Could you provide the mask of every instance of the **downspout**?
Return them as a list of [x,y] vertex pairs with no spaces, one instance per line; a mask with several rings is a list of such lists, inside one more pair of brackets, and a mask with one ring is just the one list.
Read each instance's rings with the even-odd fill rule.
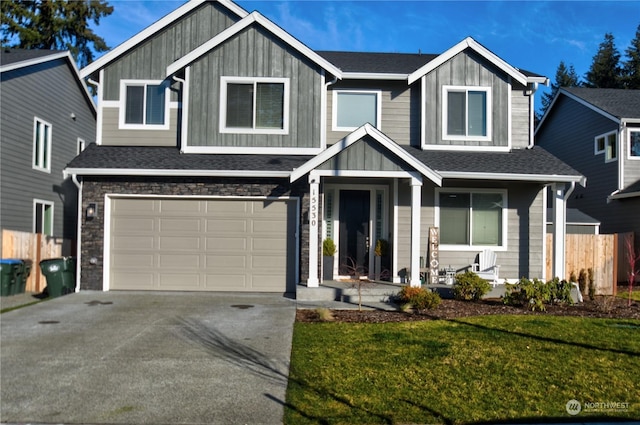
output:
[[96,129],[96,139],[95,141],[97,145],[101,145],[102,135],[102,122],[103,118],[102,105],[102,87],[100,83],[90,78],[87,78],[87,83],[95,87],[97,91],[97,95],[99,102],[97,106]]
[[[83,188],[82,182],[78,181],[77,174],[71,174],[71,180],[78,189],[77,212],[77,227],[76,244],[77,242],[76,251],[76,279],[75,292],[80,292],[81,264],[81,260],[82,232],[81,234],[82,227],[81,222],[82,224],[82,186]],[[66,179],[66,172],[64,172],[65,177]]]
[[539,83],[535,82],[527,92],[530,98],[529,103],[530,101],[530,115],[529,144],[526,149],[532,149],[534,146],[535,136],[534,138],[535,126],[535,105],[534,100],[535,96],[534,96],[538,89],[538,84]]
[[186,123],[184,122],[185,118],[183,113],[184,111],[184,107],[183,102],[185,101],[184,97],[186,96],[185,91],[186,84],[186,80],[177,76],[178,75],[173,75],[172,80],[181,84],[182,91],[182,95],[180,99],[180,107],[179,111],[180,115],[179,122],[180,129],[179,134],[179,139],[178,141],[180,153],[183,153],[182,146],[184,140],[186,140],[185,134],[186,128]]

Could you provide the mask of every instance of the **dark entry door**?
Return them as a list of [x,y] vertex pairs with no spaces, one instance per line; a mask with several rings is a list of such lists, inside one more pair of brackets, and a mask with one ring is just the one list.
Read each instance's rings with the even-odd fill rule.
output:
[[354,275],[354,267],[357,267],[357,273],[364,275],[368,275],[369,239],[370,199],[370,192],[358,190],[341,190],[339,212],[340,219],[339,238],[339,273],[342,275]]

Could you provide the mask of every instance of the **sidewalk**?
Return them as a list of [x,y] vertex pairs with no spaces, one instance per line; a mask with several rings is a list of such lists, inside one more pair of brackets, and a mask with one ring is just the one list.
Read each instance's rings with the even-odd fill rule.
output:
[[44,299],[38,298],[39,294],[31,293],[23,293],[19,294],[0,297],[0,310],[18,307],[19,306],[43,301]]

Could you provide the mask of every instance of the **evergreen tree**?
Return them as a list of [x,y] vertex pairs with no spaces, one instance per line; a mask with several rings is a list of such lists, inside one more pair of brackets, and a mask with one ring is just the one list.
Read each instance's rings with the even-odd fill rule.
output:
[[567,68],[563,60],[561,61],[556,71],[555,82],[551,84],[551,91],[548,93],[544,93],[541,98],[541,102],[542,106],[539,118],[542,117],[550,106],[560,88],[565,87],[576,87],[580,86],[579,78],[572,64]]
[[625,52],[628,59],[624,64],[624,82],[625,88],[632,89],[640,89],[640,24],[636,30],[635,39],[631,40],[630,46]]
[[90,21],[98,26],[100,18],[108,16],[113,12],[113,8],[104,0],[20,0],[6,1],[0,0],[2,4],[0,19],[0,41],[3,47],[8,46],[29,49],[45,49],[70,50],[79,67],[83,67],[94,60],[94,54],[109,50],[103,38],[98,36],[89,27]]
[[602,88],[623,88],[622,69],[620,65],[620,54],[615,45],[614,37],[611,33],[607,33],[604,40],[600,45],[597,54],[593,57],[593,62],[590,69],[585,76],[587,87]]

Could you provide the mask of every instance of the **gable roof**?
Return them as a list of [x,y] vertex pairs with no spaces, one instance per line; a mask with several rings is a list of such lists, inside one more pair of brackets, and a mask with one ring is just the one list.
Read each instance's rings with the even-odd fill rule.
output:
[[5,72],[54,60],[66,57],[68,56],[73,61],[69,52],[57,50],[33,49],[4,48],[0,50],[0,72]]
[[168,66],[166,72],[169,77],[230,38],[237,34],[244,29],[255,23],[260,25],[312,61],[338,78],[342,78],[342,72],[334,65],[322,57],[262,15],[258,12],[254,11],[208,41]]
[[367,123],[355,130],[344,138],[311,159],[303,165],[292,172],[289,181],[294,182],[357,142],[367,135],[419,172],[438,185],[441,185],[442,179],[440,175],[418,160],[385,135],[370,124]]
[[[129,39],[85,67],[80,71],[80,75],[84,78],[88,77],[96,71],[104,67],[111,62],[127,52],[132,48],[150,38],[163,29],[172,23],[176,21],[201,5],[212,0],[189,0],[179,8],[170,13]],[[248,12],[230,0],[214,0],[235,14],[240,18],[246,17]]]
[[407,79],[408,75],[432,60],[439,56],[435,54],[388,53],[358,52],[333,51],[317,51],[318,54],[335,65],[342,70],[345,77],[356,78],[367,78],[364,76],[374,76],[381,79],[380,74],[389,75],[399,79]]
[[510,65],[469,36],[460,42],[420,68],[410,74],[408,78],[409,84],[411,84],[465,50],[469,48],[473,50],[485,59],[510,76],[515,80],[524,85],[528,83],[539,83],[548,84],[548,78],[531,73],[525,73],[518,69]]
[[594,88],[584,88],[572,87],[570,88],[564,88],[560,90],[564,94],[573,96],[573,98],[584,104],[586,102],[589,106],[594,107],[621,120],[630,119],[640,119],[640,90],[618,89]]

